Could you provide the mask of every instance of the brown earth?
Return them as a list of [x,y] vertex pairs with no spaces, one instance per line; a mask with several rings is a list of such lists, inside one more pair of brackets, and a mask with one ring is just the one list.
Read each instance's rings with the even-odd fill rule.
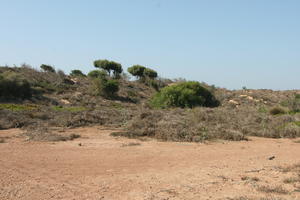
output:
[[[116,199],[125,200],[137,200],[220,199],[238,199],[242,200],[253,199],[277,200],[282,199],[300,199],[300,181],[292,184],[284,183],[284,179],[293,176],[293,172],[282,172],[279,167],[300,163],[300,144],[298,139],[275,139],[253,138],[249,141],[233,142],[218,141],[205,144],[161,142],[150,140],[145,141],[123,138],[115,138],[108,135],[115,130],[108,130],[102,127],[90,127],[65,130],[64,134],[76,133],[81,134],[81,138],[72,141],[62,142],[37,142],[27,141],[21,134],[21,129],[0,130],[0,137],[4,139],[4,143],[0,143],[0,200],[13,200],[17,199],[28,200],[55,200],[59,199],[74,200],[112,200]],[[275,188],[279,186],[284,191],[261,189],[266,188]],[[268,159],[275,156],[273,160]]]

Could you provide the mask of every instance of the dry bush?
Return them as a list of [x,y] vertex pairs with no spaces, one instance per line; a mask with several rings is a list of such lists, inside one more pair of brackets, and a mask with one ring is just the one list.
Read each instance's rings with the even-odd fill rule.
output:
[[5,139],[4,138],[0,138],[0,143],[5,143]]
[[182,109],[164,110],[147,110],[143,111],[129,123],[127,132],[122,134],[131,137],[139,137],[144,136],[153,137],[162,140],[178,141],[197,142],[201,142],[205,140],[221,139],[232,140],[245,140],[246,138],[242,130],[237,130],[235,127],[239,124],[235,123],[226,123],[230,122],[230,118],[224,114],[222,109],[198,108],[187,110]]
[[246,140],[248,136],[256,136],[274,138],[283,138],[285,137],[292,138],[300,136],[300,127],[298,123],[299,118],[299,114],[293,115],[279,115],[273,116],[263,112],[259,112],[259,106],[240,106],[237,108],[233,108],[229,106],[223,106],[216,108],[204,108],[200,107],[192,109],[151,110],[147,109],[143,110],[128,123],[127,132],[119,134],[120,135],[130,137],[152,137],[163,140],[195,142],[201,142],[205,140],[223,139],[236,141],[241,140]]
[[25,114],[27,112],[15,112],[7,110],[0,110],[0,129],[18,128],[32,124],[33,122],[32,120],[27,118]]
[[23,135],[27,137],[27,140],[38,141],[52,141],[50,142],[64,141],[73,140],[80,137],[80,135],[76,134],[71,134],[67,136],[62,135],[55,133],[53,133],[51,129],[44,125],[40,124],[40,125],[36,127],[37,126],[27,128],[27,131]]

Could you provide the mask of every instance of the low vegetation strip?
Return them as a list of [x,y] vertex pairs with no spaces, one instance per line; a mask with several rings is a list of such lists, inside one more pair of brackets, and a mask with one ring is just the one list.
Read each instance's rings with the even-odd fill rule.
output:
[[151,68],[140,65],[134,65],[127,70],[132,76],[136,77],[136,81],[130,81],[129,75],[124,72],[121,63],[103,59],[94,61],[95,69],[86,75],[82,71],[75,69],[68,75],[52,66],[43,64],[40,71],[27,65],[19,67],[0,67],[0,129],[15,128],[23,128],[42,125],[53,127],[77,127],[91,125],[102,125],[118,127],[122,127],[125,131],[112,134],[116,136],[137,137],[150,137],[166,141],[203,142],[207,140],[247,140],[248,136],[255,136],[275,138],[291,138],[300,137],[300,91],[282,91],[241,89],[233,91],[198,82],[181,79],[172,80],[159,77],[158,73]]
[[36,105],[16,104],[0,104],[0,110],[5,109],[5,110],[16,111],[20,111],[33,110],[38,109],[38,106]]

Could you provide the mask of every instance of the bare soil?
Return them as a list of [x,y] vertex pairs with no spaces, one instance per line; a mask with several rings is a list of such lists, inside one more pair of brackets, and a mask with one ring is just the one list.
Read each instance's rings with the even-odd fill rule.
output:
[[268,139],[251,137],[249,141],[232,142],[224,141],[210,142],[206,144],[188,143],[162,142],[154,140],[138,140],[119,137],[110,137],[110,133],[117,130],[109,130],[103,127],[88,127],[67,130],[61,134],[80,134],[81,138],[72,141],[62,142],[45,142],[27,141],[22,134],[21,129],[0,130],[0,137],[5,139],[4,143],[0,143],[0,199],[7,200],[21,199],[26,200],[56,200],[60,199],[69,200],[112,200],[116,199],[125,200],[138,200],[219,199],[238,199],[242,200],[253,199],[300,199],[300,182],[284,183],[284,179],[295,176],[294,172],[289,172],[281,170],[280,166],[289,166],[300,162],[300,144],[297,139]]

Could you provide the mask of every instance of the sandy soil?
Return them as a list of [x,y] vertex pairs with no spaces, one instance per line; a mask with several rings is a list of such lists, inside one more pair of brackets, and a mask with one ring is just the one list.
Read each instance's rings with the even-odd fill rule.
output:
[[[63,142],[30,142],[19,136],[22,131],[18,129],[0,131],[0,137],[6,138],[4,143],[0,143],[0,200],[13,200],[17,199],[32,200],[64,199],[69,200],[112,200],[116,199],[125,200],[138,200],[219,199],[238,199],[242,200],[251,199],[300,199],[300,182],[289,184],[282,182],[285,178],[295,176],[293,172],[282,172],[278,167],[300,163],[300,140],[251,138],[251,141],[233,142],[215,142],[208,144],[158,142],[153,140],[143,141],[124,138],[115,138],[108,135],[115,130],[108,130],[102,127],[68,129],[64,134],[76,133],[81,135],[82,137],[73,141]],[[263,185],[269,188],[279,186],[287,191],[283,192],[275,191],[260,191]],[[268,159],[275,156],[273,160]]]

